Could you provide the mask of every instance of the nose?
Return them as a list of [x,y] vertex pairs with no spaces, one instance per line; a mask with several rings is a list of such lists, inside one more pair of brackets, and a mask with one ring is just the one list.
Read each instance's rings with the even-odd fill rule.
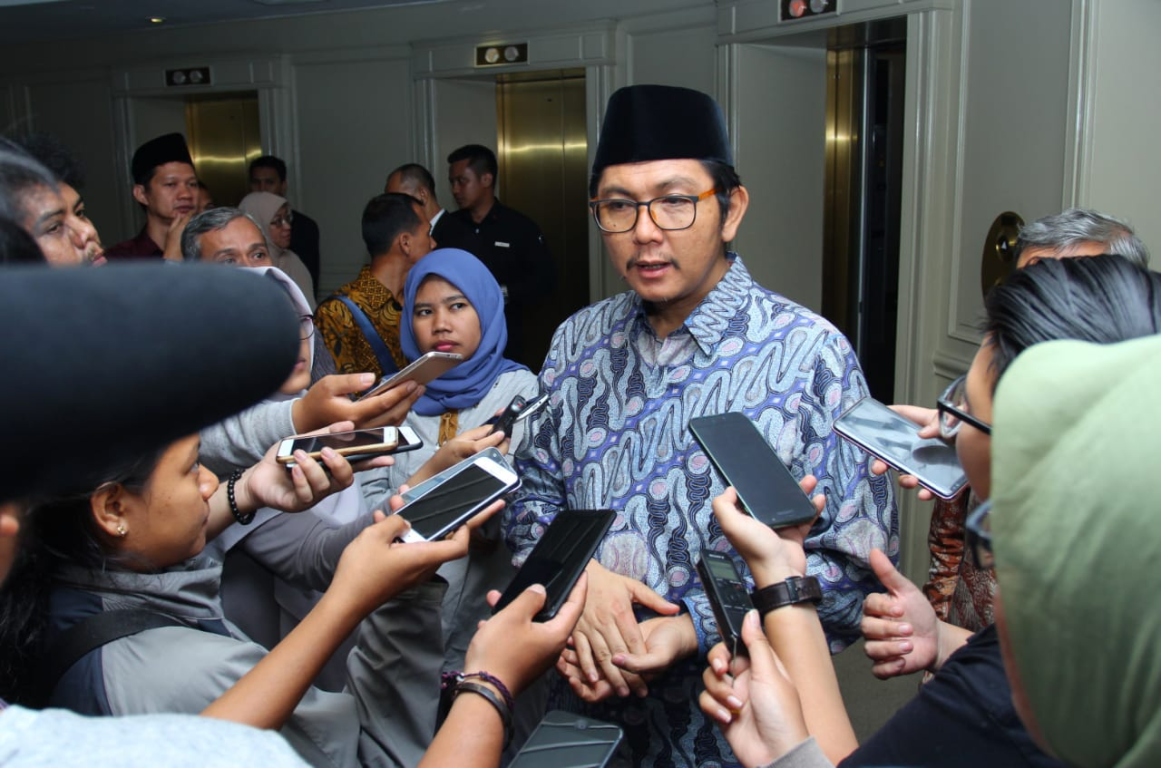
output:
[[633,229],[633,237],[635,242],[644,243],[659,241],[663,238],[663,231],[654,221],[648,207],[643,203],[638,206],[638,215],[636,223]]
[[82,248],[89,243],[97,241],[98,237],[95,227],[92,223],[85,219],[73,217],[74,220],[69,223],[69,227],[75,247]]
[[208,500],[217,490],[219,486],[219,480],[215,473],[203,466],[200,468],[199,483],[199,489],[204,499]]

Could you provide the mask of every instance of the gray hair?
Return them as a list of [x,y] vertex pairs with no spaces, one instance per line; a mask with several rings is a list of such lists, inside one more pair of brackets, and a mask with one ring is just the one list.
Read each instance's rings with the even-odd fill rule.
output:
[[59,190],[54,177],[43,165],[8,142],[4,141],[0,143],[0,215],[22,225],[27,215],[27,208],[24,202],[25,197],[32,188],[42,187],[54,191]]
[[191,219],[184,229],[181,239],[181,249],[183,260],[193,262],[200,261],[202,257],[201,246],[201,236],[212,231],[220,231],[226,227],[233,221],[240,218],[244,218],[252,222],[260,232],[265,232],[252,216],[237,208],[224,206],[206,210]]
[[1102,245],[1106,253],[1120,255],[1139,267],[1148,268],[1149,251],[1127,222],[1091,209],[1071,208],[1059,214],[1044,217],[1022,227],[1014,250],[1017,261],[1026,248],[1044,248],[1059,252],[1064,252],[1084,242],[1092,242]]

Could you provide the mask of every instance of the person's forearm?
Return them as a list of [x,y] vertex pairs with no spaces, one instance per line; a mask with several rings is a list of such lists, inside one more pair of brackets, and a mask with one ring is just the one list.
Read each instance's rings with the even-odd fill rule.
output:
[[974,633],[967,629],[939,620],[939,626],[938,647],[936,659],[929,671],[937,672],[952,654],[967,643],[970,638]]
[[202,712],[202,716],[226,720],[263,729],[279,729],[293,712],[319,672],[341,643],[353,630],[361,618],[356,610],[333,595],[325,595],[296,628],[235,684]]
[[[219,486],[208,502],[210,508],[206,536],[207,541],[212,540],[236,520],[229,503],[229,478],[221,478]],[[253,470],[249,468],[235,484],[235,501],[240,513],[244,515],[259,509],[261,505],[251,497],[246,487],[246,475]]]
[[500,716],[493,705],[481,696],[471,693],[464,693],[456,697],[448,716],[419,764],[419,768],[494,768],[499,765],[504,743],[504,730]]
[[837,764],[859,746],[844,705],[825,634],[814,607],[808,603],[774,609],[765,615],[764,629],[774,650],[798,691],[807,728],[831,761]]

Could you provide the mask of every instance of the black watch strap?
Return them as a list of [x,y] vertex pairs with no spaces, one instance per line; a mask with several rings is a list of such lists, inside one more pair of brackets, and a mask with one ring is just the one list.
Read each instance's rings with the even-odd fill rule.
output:
[[817,578],[813,576],[791,577],[784,581],[751,592],[752,601],[762,617],[771,611],[782,607],[806,602],[819,603],[823,596],[820,584]]

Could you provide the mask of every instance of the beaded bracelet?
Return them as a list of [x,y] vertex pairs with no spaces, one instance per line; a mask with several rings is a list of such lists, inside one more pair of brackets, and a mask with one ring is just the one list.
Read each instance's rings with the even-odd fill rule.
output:
[[256,510],[243,514],[237,505],[235,493],[235,484],[241,478],[243,474],[242,470],[236,470],[231,475],[227,484],[227,493],[230,509],[233,516],[240,525],[247,525],[252,522],[256,514]]
[[456,684],[454,691],[456,696],[463,692],[475,693],[488,701],[495,709],[500,717],[504,733],[504,748],[507,748],[512,736],[512,709],[499,699],[493,691],[485,686],[465,680],[462,680]]

